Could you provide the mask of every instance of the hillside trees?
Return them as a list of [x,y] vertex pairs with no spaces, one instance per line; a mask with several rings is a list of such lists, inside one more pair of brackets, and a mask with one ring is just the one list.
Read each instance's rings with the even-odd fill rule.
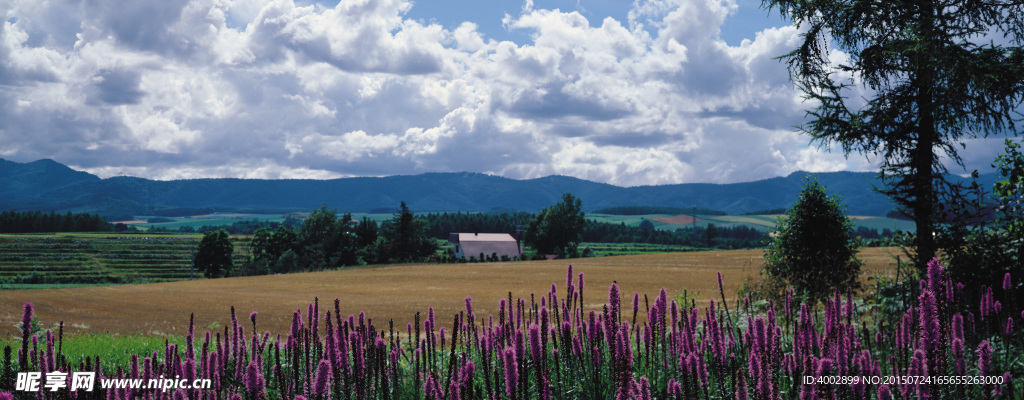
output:
[[[953,278],[965,284],[964,296],[970,300],[979,300],[983,295],[981,288],[984,283],[1001,280],[1008,273],[1017,276],[1024,273],[1024,154],[1020,151],[1022,144],[1006,139],[1004,152],[995,159],[993,165],[1001,179],[996,182],[991,193],[987,195],[980,188],[974,187],[977,196],[968,196],[963,206],[967,218],[960,217],[957,225],[948,227],[948,234],[941,237],[954,244],[945,251],[950,273]],[[1024,304],[1024,296],[1015,299],[1017,306]],[[1014,289],[1005,286],[1004,291]]]
[[20,212],[16,211],[2,211],[0,215],[0,233],[28,233],[51,232],[85,232],[110,231],[114,228],[106,219],[98,215],[83,213],[70,213],[60,214],[55,212],[45,213],[37,211]]
[[346,214],[339,218],[336,211],[330,209],[324,204],[318,209],[313,211],[303,222],[296,233],[296,242],[295,251],[302,269],[311,270],[319,270],[343,266],[358,264],[356,245],[357,241],[353,233],[352,218],[350,214]]
[[563,256],[573,256],[577,254],[577,248],[582,239],[586,222],[582,208],[582,201],[569,193],[565,193],[562,200],[542,210],[531,220],[527,226],[524,239],[526,243],[534,248],[541,254],[557,254]]
[[827,194],[824,187],[816,181],[806,183],[795,204],[777,223],[777,234],[764,252],[765,261],[764,272],[770,281],[789,284],[806,296],[812,303],[829,295],[835,290],[844,290],[856,287],[862,263],[856,256],[860,246],[854,234],[853,223],[845,214],[845,208],[837,198]]
[[288,265],[278,262],[286,252],[293,252],[289,259],[294,259],[294,250],[296,243],[296,235],[293,230],[279,225],[275,231],[265,227],[258,229],[254,234],[249,245],[253,263],[257,265],[256,271],[277,272],[288,272]]
[[[885,190],[916,222],[915,263],[921,271],[937,252],[934,235],[940,197],[949,186],[942,175],[946,170],[938,153],[963,166],[957,150],[967,139],[1015,131],[1014,118],[1024,98],[1024,52],[1021,34],[1024,30],[1024,2],[1013,0],[931,2],[915,1],[824,0],[820,1],[764,0],[764,6],[777,9],[805,31],[800,47],[781,58],[787,61],[792,78],[816,107],[808,112],[812,119],[801,128],[822,145],[838,144],[847,153],[856,152],[879,157],[881,172],[889,187]],[[837,62],[831,45],[845,53],[849,60]]]
[[228,232],[221,230],[205,233],[198,247],[194,262],[196,269],[208,278],[216,278],[229,276],[234,265],[232,258],[234,250],[233,245],[230,241]]
[[249,245],[254,266],[254,271],[280,273],[302,271],[313,271],[351,265],[361,264],[358,254],[362,249],[350,214],[346,214],[339,218],[335,210],[328,209],[324,203],[320,208],[309,214],[295,230],[282,225],[272,231],[268,228],[262,228],[256,231]]
[[436,251],[436,243],[427,236],[429,225],[426,219],[415,217],[404,201],[400,205],[399,213],[395,215],[392,220],[384,222],[380,227],[380,236],[377,242],[378,263],[420,261],[426,259]]

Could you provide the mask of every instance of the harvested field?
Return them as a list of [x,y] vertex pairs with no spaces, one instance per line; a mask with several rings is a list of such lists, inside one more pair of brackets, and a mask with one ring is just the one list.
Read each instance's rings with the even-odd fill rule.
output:
[[[623,308],[629,307],[634,291],[654,297],[663,286],[673,296],[685,289],[701,298],[718,298],[716,271],[722,272],[726,285],[726,296],[733,296],[745,277],[756,277],[761,261],[762,249],[706,252],[676,253],[545,261],[475,264],[411,265],[355,268],[324,272],[131,285],[12,291],[0,292],[0,325],[5,335],[14,335],[24,302],[34,302],[37,317],[44,326],[51,327],[63,319],[66,332],[98,332],[182,335],[186,332],[190,313],[194,313],[198,332],[230,324],[230,307],[235,306],[238,317],[249,329],[248,313],[258,311],[258,329],[283,334],[288,328],[294,311],[300,308],[305,316],[309,302],[319,296],[321,312],[333,308],[333,299],[340,298],[342,315],[357,314],[364,310],[378,327],[386,327],[387,319],[393,319],[401,331],[419,310],[425,314],[428,306],[434,306],[439,320],[449,325],[452,315],[464,309],[464,297],[472,297],[476,315],[480,318],[496,312],[498,300],[512,290],[512,296],[529,299],[531,293],[544,294],[556,283],[559,295],[565,293],[567,264],[574,264],[574,276],[583,271],[585,277],[584,300],[587,308],[596,309],[607,302],[607,289],[614,279],[623,292]],[[892,273],[892,256],[901,253],[898,248],[868,248],[860,255],[866,261],[865,276]]]
[[651,218],[651,220],[667,224],[676,225],[687,225],[695,223],[702,220],[690,215],[677,215],[675,216],[669,217]]

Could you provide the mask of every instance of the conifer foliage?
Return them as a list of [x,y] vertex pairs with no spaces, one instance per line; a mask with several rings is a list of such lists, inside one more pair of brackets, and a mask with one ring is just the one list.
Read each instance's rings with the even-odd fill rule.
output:
[[846,216],[845,208],[836,197],[826,193],[825,188],[815,180],[806,183],[796,203],[778,223],[775,236],[765,252],[765,272],[769,278],[787,283],[813,300],[820,299],[831,294],[835,290],[845,290],[856,286],[862,263],[856,256],[860,246],[854,234],[853,222]]
[[878,159],[889,188],[884,190],[916,221],[915,264],[922,272],[938,250],[932,233],[936,231],[943,196],[951,189],[943,174],[947,171],[940,154],[962,166],[957,147],[963,146],[967,139],[1015,132],[1014,123],[1024,98],[1024,2],[1017,0],[884,1],[866,0],[765,0],[764,5],[790,19],[805,32],[798,48],[782,57],[789,64],[790,74],[814,108],[808,111],[809,120],[801,129],[822,145],[838,145],[848,154],[855,151]]

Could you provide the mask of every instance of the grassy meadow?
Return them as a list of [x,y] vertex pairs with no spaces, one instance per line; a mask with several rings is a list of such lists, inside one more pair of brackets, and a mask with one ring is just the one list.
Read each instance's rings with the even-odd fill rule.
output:
[[[8,336],[17,333],[13,326],[20,320],[19,308],[26,301],[34,302],[39,320],[50,329],[63,319],[67,333],[109,332],[121,334],[182,335],[186,331],[189,314],[194,313],[197,327],[221,327],[228,323],[227,312],[232,305],[240,312],[260,311],[262,326],[274,332],[284,332],[290,325],[292,312],[306,306],[313,297],[326,301],[338,298],[346,315],[364,311],[379,321],[393,320],[403,326],[431,306],[442,315],[458,313],[466,296],[478,299],[477,308],[482,313],[494,312],[498,298],[509,292],[516,298],[545,293],[553,282],[563,281],[566,265],[571,263],[576,271],[585,273],[589,281],[602,289],[617,281],[623,293],[655,295],[663,287],[675,296],[686,291],[690,296],[705,300],[718,297],[716,274],[719,270],[726,279],[726,295],[732,297],[744,281],[756,278],[761,264],[762,250],[736,250],[636,255],[563,260],[468,264],[413,264],[348,268],[334,271],[128,285],[29,290],[0,290],[0,329]],[[865,248],[860,255],[866,262],[864,277],[895,274],[891,263],[900,250],[895,248]],[[597,311],[606,299],[599,291],[584,297],[584,309]]]

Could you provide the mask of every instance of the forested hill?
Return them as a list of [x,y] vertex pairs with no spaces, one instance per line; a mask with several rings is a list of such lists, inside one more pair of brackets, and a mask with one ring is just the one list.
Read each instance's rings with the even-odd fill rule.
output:
[[[485,212],[495,209],[535,211],[557,202],[563,193],[569,192],[582,199],[585,210],[637,205],[721,210],[732,214],[787,207],[794,202],[808,173],[797,172],[784,177],[735,184],[686,184],[632,187],[621,187],[562,176],[517,180],[475,173],[428,173],[419,175],[325,180],[206,179],[159,181],[130,177],[99,178],[86,172],[76,171],[52,160],[18,163],[0,159],[0,210],[24,210],[89,212],[104,215],[190,215],[213,212],[277,213],[291,211],[309,211],[324,203],[343,212],[368,212],[381,209],[394,209],[403,200],[416,212],[439,211]],[[836,172],[815,174],[830,192],[839,194],[848,205],[851,215],[883,215],[894,208],[886,197],[872,191],[872,185],[877,183],[875,173]]]

